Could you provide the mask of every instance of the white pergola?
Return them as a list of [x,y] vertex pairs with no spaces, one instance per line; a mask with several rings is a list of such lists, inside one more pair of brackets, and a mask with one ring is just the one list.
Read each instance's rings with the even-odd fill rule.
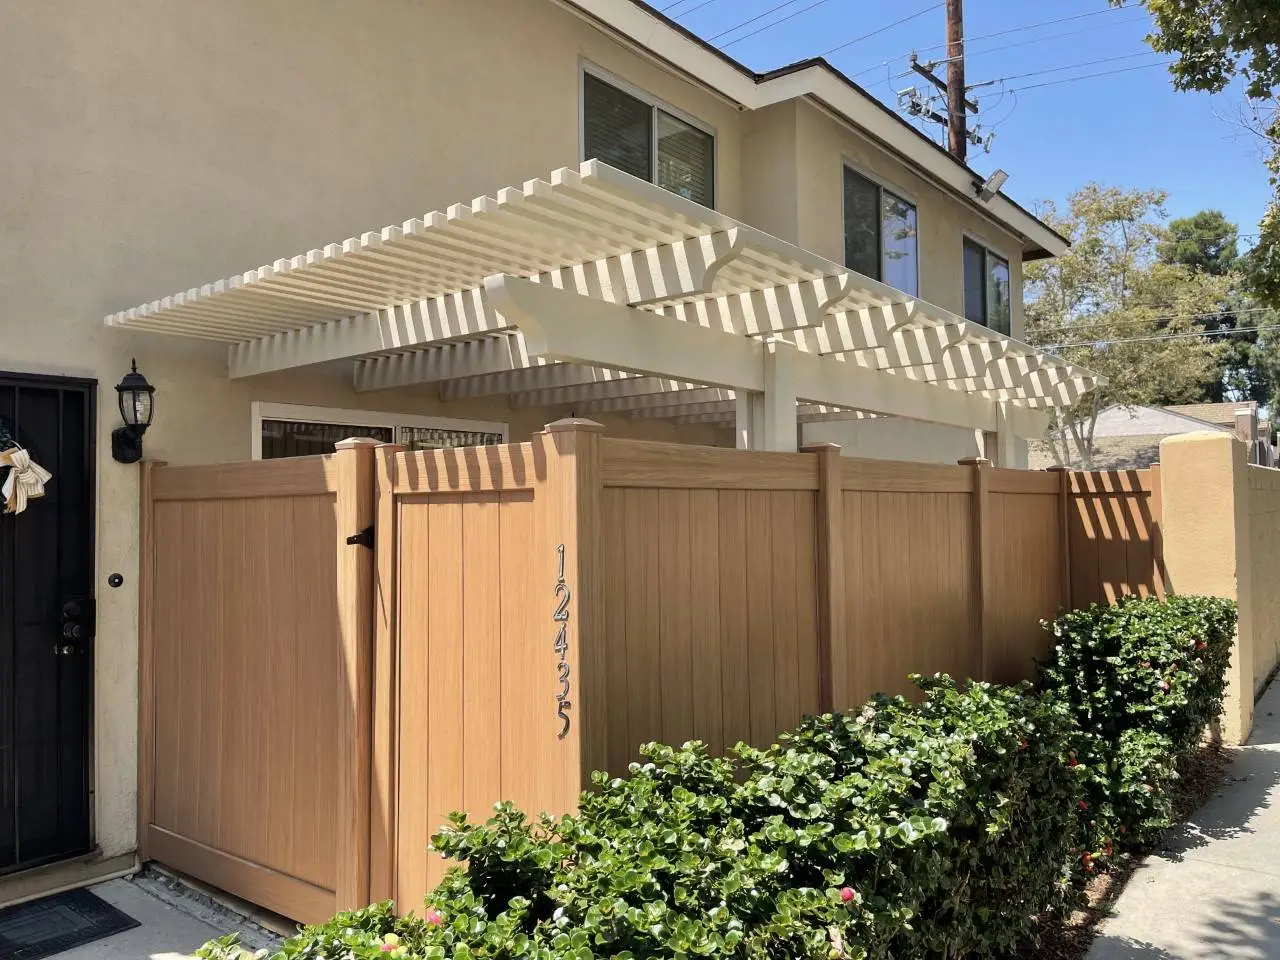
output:
[[423,383],[437,383],[443,401],[502,394],[515,406],[571,404],[579,414],[606,412],[737,426],[740,445],[756,449],[795,450],[800,422],[892,415],[1011,436],[1042,437],[1051,408],[1074,405],[1097,383],[1088,372],[597,161],[572,169],[376,231],[111,315],[108,326],[220,341],[229,344],[229,376],[237,378],[350,359],[356,391],[383,390]]

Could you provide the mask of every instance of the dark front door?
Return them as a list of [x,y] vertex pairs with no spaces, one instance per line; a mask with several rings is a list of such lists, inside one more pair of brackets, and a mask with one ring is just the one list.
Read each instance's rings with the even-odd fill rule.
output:
[[96,388],[94,382],[0,374],[0,423],[53,477],[43,498],[32,500],[23,514],[0,514],[0,873],[86,852],[90,847],[89,721],[91,713],[94,559],[93,423]]

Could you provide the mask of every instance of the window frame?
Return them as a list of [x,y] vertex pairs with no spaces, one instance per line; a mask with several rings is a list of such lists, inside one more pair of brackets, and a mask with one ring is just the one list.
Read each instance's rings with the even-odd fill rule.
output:
[[1005,264],[1009,272],[1010,284],[1010,305],[1009,332],[1000,334],[1014,339],[1014,321],[1016,313],[1014,306],[1014,273],[1012,268],[1013,260],[997,246],[991,244],[981,237],[967,230],[963,230],[961,244],[961,315],[964,316],[964,247],[967,242],[981,249],[983,253],[983,320],[974,322],[965,316],[966,321],[978,323],[987,329],[997,333],[990,325],[990,304],[987,299],[987,290],[986,277],[989,271],[988,258],[994,256]]
[[716,209],[720,194],[720,138],[715,127],[588,60],[582,59],[579,64],[578,80],[578,157],[584,161],[589,159],[586,154],[585,79],[588,75],[647,105],[652,112],[651,119],[650,167],[654,178],[648,181],[657,186],[658,159],[657,111],[661,112],[710,136],[712,143],[711,203],[706,205],[710,209]]
[[916,215],[915,292],[902,291],[915,298],[920,299],[922,257],[921,252],[920,204],[913,193],[905,190],[854,160],[842,155],[840,187],[842,222],[842,246],[847,243],[848,223],[844,215],[844,174],[849,171],[874,185],[879,192],[877,208],[882,212],[877,235],[878,265],[878,276],[872,278],[884,284],[884,244],[883,195],[886,190],[895,197],[911,206]]
[[262,460],[262,429],[264,420],[272,420],[302,423],[339,424],[358,424],[395,429],[401,427],[413,427],[501,434],[504,444],[510,440],[508,423],[455,418],[416,415],[383,411],[332,408],[300,404],[251,401],[251,460]]

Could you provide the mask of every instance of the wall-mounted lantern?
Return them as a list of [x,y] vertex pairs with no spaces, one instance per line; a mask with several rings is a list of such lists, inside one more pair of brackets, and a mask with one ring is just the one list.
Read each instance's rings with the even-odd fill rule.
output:
[[118,393],[119,409],[125,425],[114,430],[111,435],[113,459],[121,463],[134,463],[139,461],[143,455],[142,439],[153,418],[153,398],[155,389],[137,369],[135,358],[131,370],[116,387]]

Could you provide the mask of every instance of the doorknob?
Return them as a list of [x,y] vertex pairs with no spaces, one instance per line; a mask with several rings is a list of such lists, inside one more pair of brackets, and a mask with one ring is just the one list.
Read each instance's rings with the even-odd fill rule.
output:
[[61,645],[55,645],[54,651],[55,655],[68,656],[74,655],[78,652],[77,648],[72,644],[63,644]]

